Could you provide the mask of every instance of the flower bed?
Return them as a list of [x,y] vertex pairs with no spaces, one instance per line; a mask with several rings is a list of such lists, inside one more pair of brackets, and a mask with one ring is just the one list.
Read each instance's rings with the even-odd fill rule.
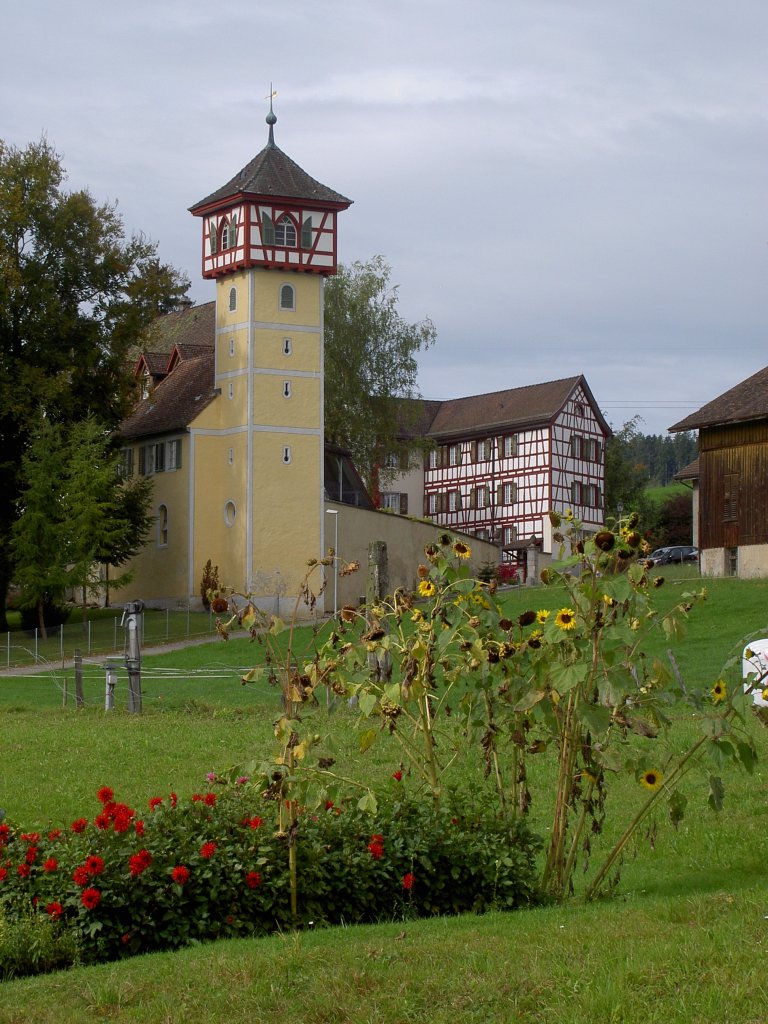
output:
[[[302,811],[294,837],[275,831],[275,802],[265,802],[253,786],[245,784],[212,786],[184,802],[171,795],[151,798],[144,813],[117,801],[108,786],[98,790],[99,810],[92,819],[78,818],[67,829],[27,833],[0,823],[0,909],[10,927],[34,914],[55,934],[77,939],[81,961],[92,962],[228,936],[257,935],[295,926],[378,921],[385,918],[514,908],[537,901],[533,856],[538,845],[524,825],[505,825],[481,810],[463,815],[445,806],[412,803],[400,797],[381,805],[375,816],[359,811],[355,805],[327,803],[317,811]],[[296,841],[299,888],[298,918],[291,915],[288,876],[288,841]],[[0,976],[24,972],[23,966],[5,964],[0,942]]]

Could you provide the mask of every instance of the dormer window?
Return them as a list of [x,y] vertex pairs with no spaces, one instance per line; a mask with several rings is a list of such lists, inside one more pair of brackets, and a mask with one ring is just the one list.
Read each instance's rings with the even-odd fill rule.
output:
[[275,244],[282,247],[291,248],[296,248],[296,229],[292,220],[286,214],[275,224]]

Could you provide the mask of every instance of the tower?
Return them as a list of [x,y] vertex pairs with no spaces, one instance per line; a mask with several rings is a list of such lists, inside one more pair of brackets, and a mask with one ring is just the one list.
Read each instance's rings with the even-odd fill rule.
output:
[[[315,180],[276,146],[274,136],[275,116],[270,103],[267,146],[228,182],[189,209],[202,222],[202,275],[216,281],[215,380],[221,397],[206,410],[195,440],[194,464],[212,467],[206,485],[198,468],[193,502],[195,525],[192,564],[203,564],[213,551],[219,552],[220,578],[250,591],[295,594],[309,558],[321,557],[323,544],[323,289],[325,277],[337,271],[337,214],[350,206],[352,201]],[[224,497],[223,505],[212,496],[219,486]]]

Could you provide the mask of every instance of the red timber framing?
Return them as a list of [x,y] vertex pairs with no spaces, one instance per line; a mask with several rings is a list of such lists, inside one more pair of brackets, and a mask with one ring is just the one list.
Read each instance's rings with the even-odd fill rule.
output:
[[495,424],[492,432],[460,436],[436,438],[438,445],[425,459],[424,486],[424,515],[448,528],[459,530],[498,543],[507,558],[515,558],[528,546],[544,543],[544,550],[551,548],[548,511],[571,509],[588,530],[598,528],[604,521],[604,449],[607,427],[580,386],[575,388],[559,411],[545,423],[517,429],[513,421],[505,425]]
[[252,267],[298,271],[330,275],[337,271],[336,209],[309,207],[297,204],[296,200],[258,200],[242,197],[223,208],[207,210],[203,208],[197,214],[203,218],[202,249],[202,274],[206,279]]

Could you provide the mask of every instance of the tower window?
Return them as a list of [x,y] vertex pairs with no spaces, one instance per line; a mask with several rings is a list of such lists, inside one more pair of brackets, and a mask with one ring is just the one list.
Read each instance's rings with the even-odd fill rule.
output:
[[226,217],[223,222],[222,239],[222,248],[226,249],[235,247],[237,243],[237,218],[236,214],[232,214],[231,218],[228,222]]
[[158,509],[158,533],[157,538],[158,546],[163,547],[167,546],[168,542],[168,510],[166,504],[161,504]]
[[229,353],[230,357],[234,357],[235,353],[235,341],[234,336],[231,336],[229,344]]
[[283,338],[283,355],[288,356],[292,354],[292,338]]
[[296,229],[292,220],[286,214],[275,224],[275,245],[283,247],[292,248],[296,248]]
[[305,249],[310,249],[312,246],[312,220],[310,215],[303,220],[301,230],[301,247]]
[[234,465],[234,450],[231,446],[228,450],[228,465]]
[[291,446],[284,446],[282,459],[283,463],[287,465],[291,463],[292,459]]
[[229,292],[229,311],[235,311],[237,307],[237,289],[234,287],[232,287]]
[[225,523],[228,527],[232,527],[235,522],[237,512],[235,504],[233,501],[229,500],[225,503],[224,510],[224,517]]
[[234,397],[234,385],[231,381],[228,386],[228,396],[231,401]]
[[293,286],[289,284],[283,284],[280,289],[280,310],[295,310],[295,292]]
[[292,389],[290,381],[284,381],[283,386],[283,397],[287,399],[291,397]]

